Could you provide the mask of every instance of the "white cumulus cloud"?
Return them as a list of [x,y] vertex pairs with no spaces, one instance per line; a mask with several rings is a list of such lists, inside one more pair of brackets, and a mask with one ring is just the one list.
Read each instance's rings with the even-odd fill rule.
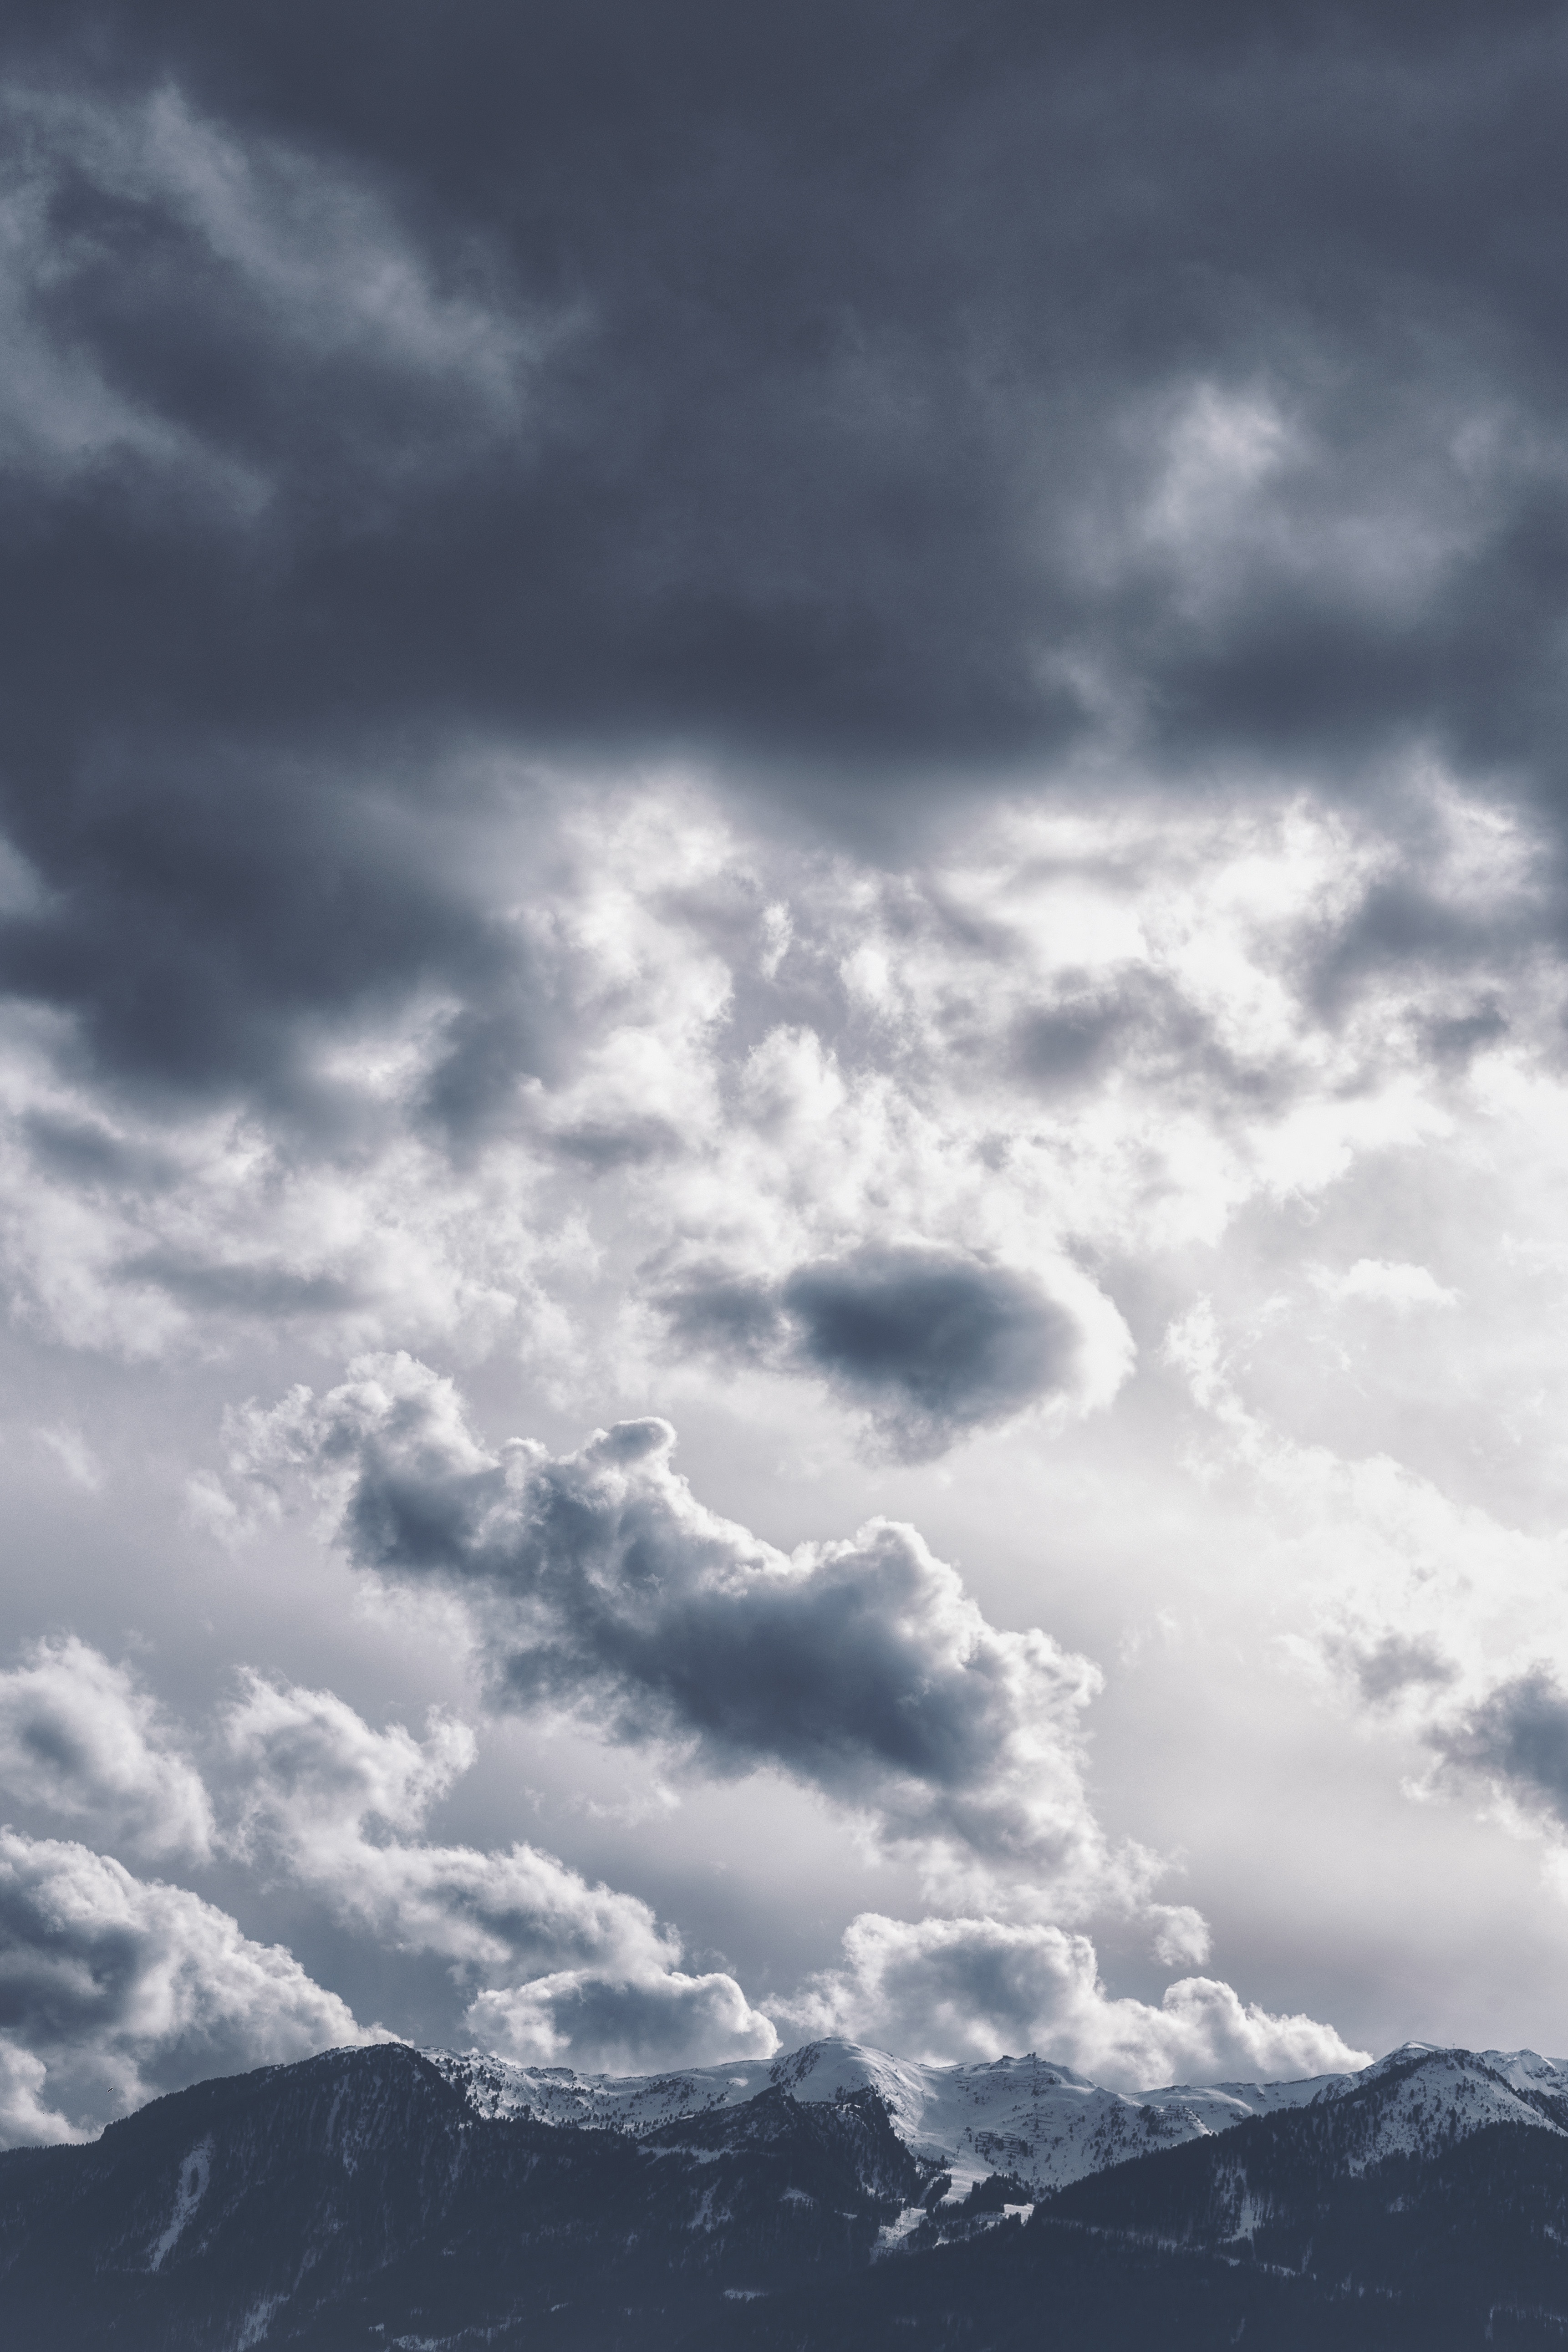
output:
[[1036,2050],[1116,2088],[1149,2087],[1176,2080],[1293,2078],[1363,2065],[1370,2054],[1349,2048],[1333,2027],[1303,2015],[1275,2015],[1242,2000],[1227,1983],[1190,1976],[1170,1985],[1158,2007],[1106,1991],[1089,1938],[1047,1924],[1022,1924],[988,1917],[931,1917],[912,1923],[868,1912],[845,1932],[843,1963],[824,1972],[782,2014],[811,2033],[845,2033],[914,2057],[988,2059]]
[[228,1748],[245,1780],[247,1843],[323,1897],[340,1918],[401,1949],[442,1956],[472,1997],[464,2025],[477,2042],[538,2062],[609,2066],[771,2054],[778,2036],[729,1974],[684,1972],[680,1940],[638,1897],[590,1882],[549,1853],[520,1843],[499,1852],[420,1841],[416,1835],[430,1807],[473,1759],[474,1742],[467,1727],[437,1716],[422,1743],[399,1725],[377,1732],[332,1692],[275,1685],[253,1675],[227,1719]]
[[120,1863],[74,1842],[35,1839],[0,1828],[0,2043],[5,2070],[0,2079],[15,2138],[63,2138],[85,2134],[158,2094],[204,2077],[307,2056],[323,2048],[371,2039],[339,1997],[314,1982],[286,1949],[248,1939],[234,1918],[184,1888],[135,1877]]
[[201,1775],[179,1747],[176,1735],[127,1667],[115,1664],[75,1635],[36,1642],[25,1652],[21,1663],[0,1675],[0,1789],[15,1806],[35,1807],[58,1817],[89,1823],[95,1838],[120,1843],[148,1857],[206,1858],[213,1844],[213,1814]]
[[1422,1307],[1452,1307],[1458,1304],[1458,1293],[1440,1284],[1426,1265],[1363,1257],[1353,1263],[1343,1274],[1336,1275],[1325,1267],[1314,1270],[1313,1280],[1324,1294],[1332,1299],[1383,1304],[1401,1312]]

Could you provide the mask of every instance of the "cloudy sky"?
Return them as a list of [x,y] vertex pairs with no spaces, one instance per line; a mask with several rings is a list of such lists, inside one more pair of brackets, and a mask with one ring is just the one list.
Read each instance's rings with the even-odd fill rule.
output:
[[1321,2072],[1412,2037],[1568,2050],[1568,877],[1565,20],[1541,5],[1014,5],[1011,0],[529,0],[15,2],[1,37],[0,1469],[0,2139],[59,2139],[195,2077],[385,2033],[619,2070],[768,2052],[831,2031],[936,2059],[1038,2049],[1113,2084]]

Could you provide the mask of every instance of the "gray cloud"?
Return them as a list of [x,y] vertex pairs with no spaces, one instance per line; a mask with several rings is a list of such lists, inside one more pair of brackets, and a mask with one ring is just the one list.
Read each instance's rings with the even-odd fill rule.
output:
[[233,1918],[184,1888],[138,1879],[114,1860],[75,1843],[32,1839],[0,1828],[0,2098],[8,2101],[7,2123],[16,2138],[60,2139],[92,2130],[158,2093],[218,2073],[305,2056],[319,2049],[366,2039],[344,2002],[312,1981],[286,1950],[247,1939]]
[[1435,1727],[1427,1736],[1447,1767],[1488,1780],[1527,1808],[1547,1813],[1563,1828],[1568,1828],[1568,1698],[1551,1666],[1541,1665],[1497,1685],[1480,1703],[1457,1720]]
[[[1475,635],[1539,689],[1559,517],[1530,457],[1452,447],[1455,427],[1507,394],[1545,418],[1561,354],[1542,320],[1533,244],[1499,253],[1467,229],[1469,172],[1505,129],[1537,217],[1554,207],[1538,82],[1558,53],[1548,10],[1492,16],[1482,72],[1468,12],[1433,13],[1420,33],[1384,10],[1348,32],[1309,9],[1266,51],[1239,16],[1171,21],[1125,5],[1094,22],[1019,9],[805,10],[789,41],[690,1],[653,27],[626,7],[540,12],[524,30],[484,8],[434,57],[399,13],[372,89],[322,68],[334,46],[315,20],[237,21],[219,40],[182,9],[121,22],[119,106],[150,46],[216,109],[239,72],[280,162],[248,124],[244,250],[174,184],[123,190],[109,168],[125,142],[99,134],[52,216],[71,268],[50,309],[142,412],[285,487],[284,545],[363,667],[405,703],[449,690],[580,729],[699,727],[834,753],[1001,757],[1037,751],[1093,720],[1084,668],[1120,671],[1166,741],[1344,747],[1444,715],[1503,740],[1521,724],[1482,683]],[[374,233],[416,253],[487,364],[433,366],[426,335],[349,332],[291,261],[299,218],[365,241],[373,226],[316,159],[383,198]],[[1163,495],[1147,451],[1192,385],[1263,395],[1300,426],[1289,451],[1248,441],[1236,467],[1187,464]],[[520,418],[498,433],[482,394],[521,321],[563,307],[586,319]],[[289,671],[291,699],[340,702],[344,688],[310,656]],[[1482,595],[1507,581],[1509,626],[1487,625]],[[1429,663],[1459,636],[1465,656],[1445,677]]]
[[[344,0],[18,0],[1,28],[0,321],[0,989],[9,996],[0,1177],[7,1293],[51,1341],[153,1359],[180,1336],[217,1362],[268,1333],[320,1362],[394,1340],[478,1357],[504,1330],[557,1411],[641,1390],[647,1269],[709,1263],[672,1300],[677,1343],[820,1379],[906,1458],[1058,1401],[1110,1395],[1131,1352],[1051,1267],[1068,1246],[1149,1313],[1146,1251],[1209,1247],[1247,1201],[1318,1193],[1407,1126],[1378,1117],[1378,1071],[1537,1043],[1554,1016],[1526,967],[1561,923],[1564,369],[1560,13],[1521,4],[1256,8],[807,0],[785,12],[591,0],[447,11]],[[1073,1732],[1093,1676],[1042,1637],[999,1631],[909,1529],[882,1524],[787,1559],[696,1505],[644,1423],[561,1459],[481,1444],[428,1380],[374,1372],[253,1425],[252,1471],[330,1486],[357,1559],[462,1591],[509,1702],[595,1711],[621,1738],[670,1740],[711,1770],[787,1770],[929,1863],[1061,1897],[1139,1875],[1096,1828]],[[554,2051],[597,2018],[610,2046],[652,2053],[750,2028],[733,1983],[572,1937],[594,1907],[563,1865],[433,1844],[391,1748],[330,1767],[301,1738],[255,1751],[254,1848],[365,1931],[459,1963],[493,1939],[497,2034]],[[1036,805],[1282,810],[1374,801],[1330,846],[1202,844],[1134,910],[1012,819]],[[181,1817],[171,1751],[27,1686],[12,1756],[29,1797],[144,1846]],[[901,1990],[885,2015],[934,2039],[967,2000],[1009,2035],[1049,2016],[1047,1957],[980,1938],[940,2014]],[[1542,1724],[1493,1696],[1453,1752],[1546,1803]],[[689,897],[613,838],[616,782],[683,844],[738,821]],[[1546,812],[1512,869],[1421,814],[1470,793]],[[1438,1681],[1430,1659],[1391,1650],[1355,1662],[1371,1696]],[[0,2059],[20,2115],[44,2082],[22,2045]],[[1197,884],[1199,860],[1236,875],[1233,920]],[[1058,855],[1079,932],[1029,864]]]
[[359,1303],[353,1286],[338,1276],[302,1276],[274,1266],[205,1263],[196,1259],[183,1260],[168,1251],[153,1251],[121,1262],[115,1271],[121,1280],[134,1285],[155,1285],[174,1299],[200,1312],[207,1311],[238,1319],[251,1317],[266,1323],[296,1316],[339,1316]]
[[874,1519],[848,1540],[803,1546],[788,1556],[702,1507],[670,1465],[675,1433],[658,1420],[618,1424],[562,1459],[524,1440],[489,1453],[470,1433],[453,1385],[405,1357],[367,1360],[325,1397],[299,1389],[269,1413],[253,1412],[233,1429],[235,1470],[254,1481],[304,1475],[335,1497],[342,1538],[360,1563],[395,1575],[441,1578],[468,1595],[481,1623],[499,1696],[510,1705],[582,1707],[624,1739],[671,1739],[721,1773],[773,1765],[873,1815],[893,1843],[911,1842],[939,1867],[1002,1867],[1068,1900],[1112,1888],[1121,1879],[1089,1809],[1080,1773],[1077,1717],[1100,1683],[1095,1669],[1038,1632],[1011,1633],[990,1626],[953,1570],[932,1556],[913,1528]]
[[867,1244],[840,1257],[803,1265],[774,1286],[736,1280],[722,1274],[693,1275],[664,1297],[665,1309],[680,1340],[819,1374],[871,1416],[882,1444],[903,1459],[921,1459],[939,1454],[967,1431],[1007,1420],[1046,1395],[1072,1391],[1081,1338],[1074,1319],[1031,1278],[966,1253]]
[[272,1684],[252,1674],[226,1721],[227,1750],[242,1779],[245,1847],[321,1896],[340,1918],[398,1950],[438,1954],[469,1998],[464,2029],[489,2046],[546,2063],[570,2057],[581,2066],[706,2061],[736,2054],[771,2055],[777,2035],[729,1974],[682,1970],[680,1940],[637,1897],[589,1882],[550,1854],[520,1843],[499,1853],[425,1842],[412,1834],[474,1755],[473,1736],[448,1719],[434,1717],[424,1743],[395,1724],[378,1733],[333,1693]]
[[[1291,771],[1361,792],[1392,748],[1420,742],[1557,806],[1563,347],[1552,296],[1561,23],[1545,6],[1286,12],[1265,45],[1246,11],[858,5],[792,10],[788,32],[697,0],[669,9],[476,6],[433,42],[411,0],[384,10],[373,68],[350,5],[211,13],[166,5],[9,11],[11,478],[5,509],[0,804],[41,891],[0,925],[0,982],[71,1015],[103,1069],[141,1087],[300,1097],[301,1037],[317,1022],[426,982],[461,1000],[428,1112],[460,1139],[542,1053],[537,975],[396,826],[451,745],[503,740],[544,755],[699,751],[830,823],[898,830],[962,778],[1018,785],[1067,752],[1110,746],[1141,777]],[[1089,1031],[1035,1039],[1047,1065],[1094,1050]]]
[[[1064,1097],[1087,1098],[1116,1072],[1136,1075],[1178,1098],[1243,1099],[1255,1104],[1283,1097],[1290,1083],[1279,1051],[1259,1059],[1239,1055],[1216,1034],[1215,1023],[1164,976],[1133,964],[1090,980],[1068,974],[1058,1002],[1021,1011],[1011,1026],[1009,1071],[1031,1094],[1051,1103]],[[1298,948],[1310,972],[1318,941]]]
[[1393,1630],[1375,1635],[1362,1630],[1328,1635],[1322,1642],[1323,1654],[1333,1666],[1352,1677],[1363,1699],[1371,1706],[1385,1706],[1414,1691],[1429,1696],[1456,1681],[1458,1670],[1436,1640],[1427,1635],[1408,1635]]
[[925,1452],[956,1430],[1005,1417],[1050,1390],[1068,1386],[1078,1334],[1069,1318],[1028,1280],[1008,1270],[932,1253],[866,1247],[843,1260],[802,1267],[784,1284],[780,1302],[799,1327],[802,1355],[851,1393],[878,1406],[908,1451]]
[[213,1842],[213,1814],[202,1777],[182,1748],[174,1732],[127,1667],[115,1665],[87,1643],[72,1636],[34,1643],[16,1666],[0,1674],[0,1790],[13,1806],[37,1807],[54,1817],[89,1823],[94,1837],[125,1843],[132,1851],[153,1857],[208,1857]]

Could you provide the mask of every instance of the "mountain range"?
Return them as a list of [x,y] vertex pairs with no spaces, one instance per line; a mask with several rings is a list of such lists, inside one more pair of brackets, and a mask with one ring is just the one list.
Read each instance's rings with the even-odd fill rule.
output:
[[1568,2342],[1568,2066],[1534,2054],[1405,2045],[1360,2073],[1285,2084],[1227,2083],[1121,2094],[1033,2055],[968,2065],[926,2065],[829,2040],[773,2059],[635,2077],[594,2076],[389,2042],[209,2082],[157,2100],[89,2144],[0,2154],[0,2306],[5,2343],[77,2352],[243,2352],[262,2345],[334,2352],[541,2347],[569,2352],[881,2352],[881,2347],[1203,2347],[1253,2342],[1289,2352]]

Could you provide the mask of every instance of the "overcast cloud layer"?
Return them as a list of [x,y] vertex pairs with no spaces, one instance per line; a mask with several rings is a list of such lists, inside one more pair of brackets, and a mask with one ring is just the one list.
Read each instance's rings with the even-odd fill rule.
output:
[[1565,23],[1545,6],[806,5],[772,14],[705,5],[23,5],[0,30],[0,1473],[8,1533],[0,1683],[0,2142],[72,2137],[176,2082],[385,2032],[595,2068],[722,2059],[836,2031],[937,2059],[1036,2048],[1117,2084],[1323,2071],[1407,2037],[1568,2050],[1558,2005],[1568,1897],[1563,832]]

